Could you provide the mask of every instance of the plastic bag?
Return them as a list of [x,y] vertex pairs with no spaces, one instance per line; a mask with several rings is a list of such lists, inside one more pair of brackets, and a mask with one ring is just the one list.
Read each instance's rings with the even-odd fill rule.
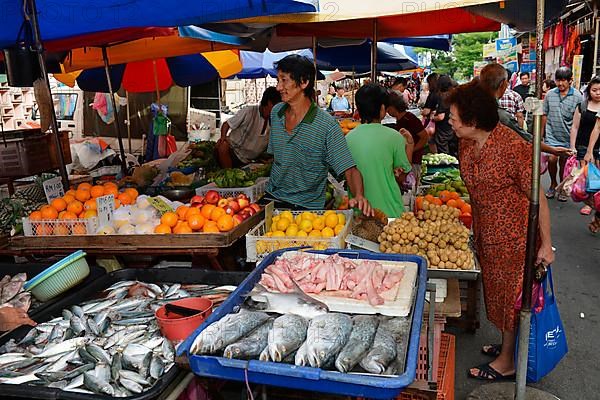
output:
[[176,152],[177,151],[177,147],[175,137],[170,134],[166,136],[166,156],[168,156]]
[[567,342],[563,324],[561,320],[555,298],[551,270],[549,266],[546,277],[542,284],[544,299],[544,306],[541,311],[532,313],[531,318],[531,326],[529,334],[529,345],[527,369],[527,382],[537,382],[552,371],[560,361],[568,352]]
[[[532,297],[531,301],[533,312],[539,313],[543,309],[544,305],[544,292],[542,286],[539,282],[535,281],[534,280],[532,288]],[[515,310],[520,311],[522,307],[522,292],[518,297],[516,301],[514,306]]]
[[574,169],[579,167],[579,162],[576,157],[577,156],[571,156],[566,161],[563,175],[562,179],[566,179],[571,173]]
[[600,170],[593,163],[589,163],[588,168],[586,184],[586,188],[587,192],[595,192],[600,191]]
[[[545,174],[548,168],[549,155],[546,153],[541,153],[540,166],[540,175],[541,175]],[[565,169],[565,177],[562,179],[565,179],[568,175]]]
[[575,180],[572,186],[571,192],[570,194],[572,199],[576,202],[580,202],[584,201],[589,197],[589,193],[587,193],[586,188],[587,177],[588,165],[585,165],[581,172]]

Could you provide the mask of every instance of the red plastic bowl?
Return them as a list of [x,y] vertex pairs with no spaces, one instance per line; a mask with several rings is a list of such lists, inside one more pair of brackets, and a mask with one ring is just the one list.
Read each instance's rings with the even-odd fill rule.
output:
[[213,302],[207,298],[199,297],[193,297],[174,301],[169,303],[175,305],[199,310],[198,314],[188,317],[184,317],[172,312],[167,315],[167,313],[164,305],[159,308],[155,313],[158,324],[162,334],[168,339],[172,341],[180,341],[186,339],[212,312]]

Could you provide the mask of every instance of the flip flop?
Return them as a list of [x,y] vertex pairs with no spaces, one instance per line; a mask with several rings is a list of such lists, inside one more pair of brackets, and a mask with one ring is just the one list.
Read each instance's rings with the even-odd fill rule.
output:
[[557,198],[558,201],[561,202],[566,202],[568,201],[568,197],[563,193],[560,193]]
[[590,206],[586,205],[580,209],[580,214],[582,215],[586,215],[586,216],[591,214],[592,210],[592,208]]
[[475,379],[482,380],[490,382],[498,381],[514,381],[516,377],[516,374],[504,375],[501,374],[490,366],[490,362],[485,364],[482,364],[476,367],[480,371],[475,375],[468,371],[468,376]]
[[548,199],[553,199],[555,197],[556,193],[555,189],[548,189],[545,193],[545,197]]
[[491,344],[482,347],[481,352],[485,355],[494,357],[498,357],[500,354],[502,345],[500,344]]
[[588,226],[589,229],[592,234],[597,234],[599,231],[600,233],[600,217],[596,216]]

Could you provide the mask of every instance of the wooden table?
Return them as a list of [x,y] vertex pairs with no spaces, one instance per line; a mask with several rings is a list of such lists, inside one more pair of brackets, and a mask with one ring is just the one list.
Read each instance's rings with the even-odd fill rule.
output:
[[229,248],[257,224],[264,219],[264,209],[230,231],[226,233],[211,234],[205,233],[190,234],[146,235],[108,235],[54,236],[36,236],[30,237],[20,236],[11,238],[7,247],[0,250],[0,254],[28,257],[39,255],[66,255],[77,250],[83,250],[90,256],[147,256],[188,255],[193,258],[207,257],[212,268],[219,270],[224,270],[218,258],[222,254],[224,249]]

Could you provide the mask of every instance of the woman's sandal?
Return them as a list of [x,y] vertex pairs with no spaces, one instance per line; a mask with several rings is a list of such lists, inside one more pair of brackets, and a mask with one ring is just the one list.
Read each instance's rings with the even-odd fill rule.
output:
[[599,231],[600,233],[600,217],[596,216],[595,216],[593,220],[588,226],[589,229],[592,234],[597,234]]
[[483,364],[474,368],[478,369],[478,374],[472,374],[470,370],[468,372],[468,376],[475,379],[487,381],[514,381],[517,374],[503,375],[491,367],[489,362],[488,364]]
[[486,345],[482,347],[481,352],[485,355],[494,357],[498,357],[500,355],[502,346],[501,344],[489,344],[491,345]]
[[589,205],[586,205],[580,209],[580,214],[583,215],[590,215],[593,210]]

